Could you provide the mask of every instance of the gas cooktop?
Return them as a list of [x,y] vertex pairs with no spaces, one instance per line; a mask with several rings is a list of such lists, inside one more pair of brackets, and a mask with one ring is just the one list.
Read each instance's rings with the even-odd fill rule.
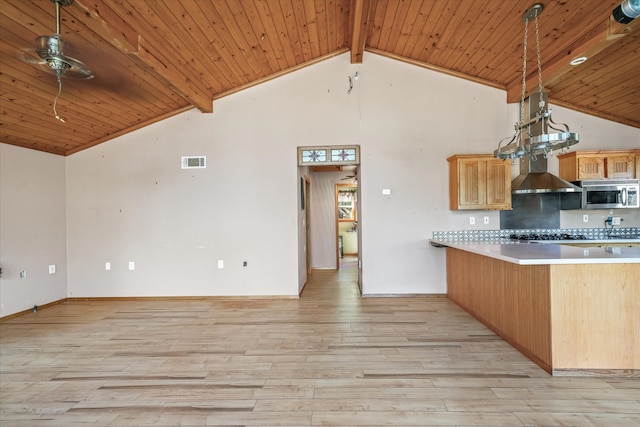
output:
[[536,241],[561,240],[588,240],[586,236],[581,234],[556,233],[546,234],[531,233],[525,234],[514,234],[509,234],[509,239],[516,240]]

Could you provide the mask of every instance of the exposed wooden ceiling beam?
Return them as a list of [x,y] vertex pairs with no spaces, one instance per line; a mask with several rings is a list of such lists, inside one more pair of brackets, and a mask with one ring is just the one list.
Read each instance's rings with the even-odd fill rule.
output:
[[[612,16],[608,16],[576,42],[570,45],[561,53],[542,65],[542,78],[544,86],[550,86],[572,70],[575,66],[569,64],[572,59],[583,56],[591,58],[618,41],[623,37],[630,34],[640,28],[640,18],[626,25],[621,24],[614,20]],[[507,84],[507,103],[520,102],[522,91],[522,81],[519,79]],[[538,87],[538,75],[537,71],[530,74],[526,81],[526,96]]]
[[371,8],[371,0],[353,0],[352,5],[351,38],[351,64],[358,64],[362,62],[369,22],[369,15]]
[[163,80],[181,96],[190,103],[204,113],[213,113],[213,101],[211,97],[198,83],[191,80],[177,67],[173,66],[171,61],[160,58],[148,44],[139,36],[137,32],[108,7],[104,4],[90,3],[85,0],[76,0],[75,3],[86,13],[82,21],[87,27],[122,52],[133,56],[150,70],[157,77]]
[[98,35],[122,52],[127,53],[134,53],[138,51],[138,33],[115,13],[104,3],[90,2],[86,0],[76,0],[75,4],[85,12],[81,22]]
[[213,102],[211,97],[206,94],[204,90],[198,87],[198,82],[189,79],[178,67],[172,66],[173,62],[158,56],[157,50],[153,51],[146,43],[144,39],[140,38],[140,47],[139,52],[134,55],[153,71],[156,75],[162,79],[179,94],[202,112],[209,113],[213,113]]

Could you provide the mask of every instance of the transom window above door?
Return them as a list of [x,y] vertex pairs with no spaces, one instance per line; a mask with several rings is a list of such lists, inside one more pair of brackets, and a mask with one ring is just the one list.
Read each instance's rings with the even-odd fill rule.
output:
[[314,165],[350,165],[359,164],[359,146],[314,146],[310,147],[298,147],[298,158],[299,166]]

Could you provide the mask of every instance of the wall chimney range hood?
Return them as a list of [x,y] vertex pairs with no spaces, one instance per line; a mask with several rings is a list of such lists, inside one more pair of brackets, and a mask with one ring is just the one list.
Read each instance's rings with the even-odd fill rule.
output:
[[512,194],[558,193],[582,192],[581,188],[552,174],[547,171],[547,159],[541,156],[534,157],[529,157],[520,159],[520,175],[512,181]]

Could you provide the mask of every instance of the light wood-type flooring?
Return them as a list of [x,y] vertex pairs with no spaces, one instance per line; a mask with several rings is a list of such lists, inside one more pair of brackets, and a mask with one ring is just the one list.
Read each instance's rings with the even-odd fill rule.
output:
[[64,303],[0,323],[0,426],[174,426],[178,425],[271,426],[627,426],[640,427],[640,378],[552,377],[444,297],[360,298],[354,267],[314,273],[300,300],[264,298],[88,301]]

